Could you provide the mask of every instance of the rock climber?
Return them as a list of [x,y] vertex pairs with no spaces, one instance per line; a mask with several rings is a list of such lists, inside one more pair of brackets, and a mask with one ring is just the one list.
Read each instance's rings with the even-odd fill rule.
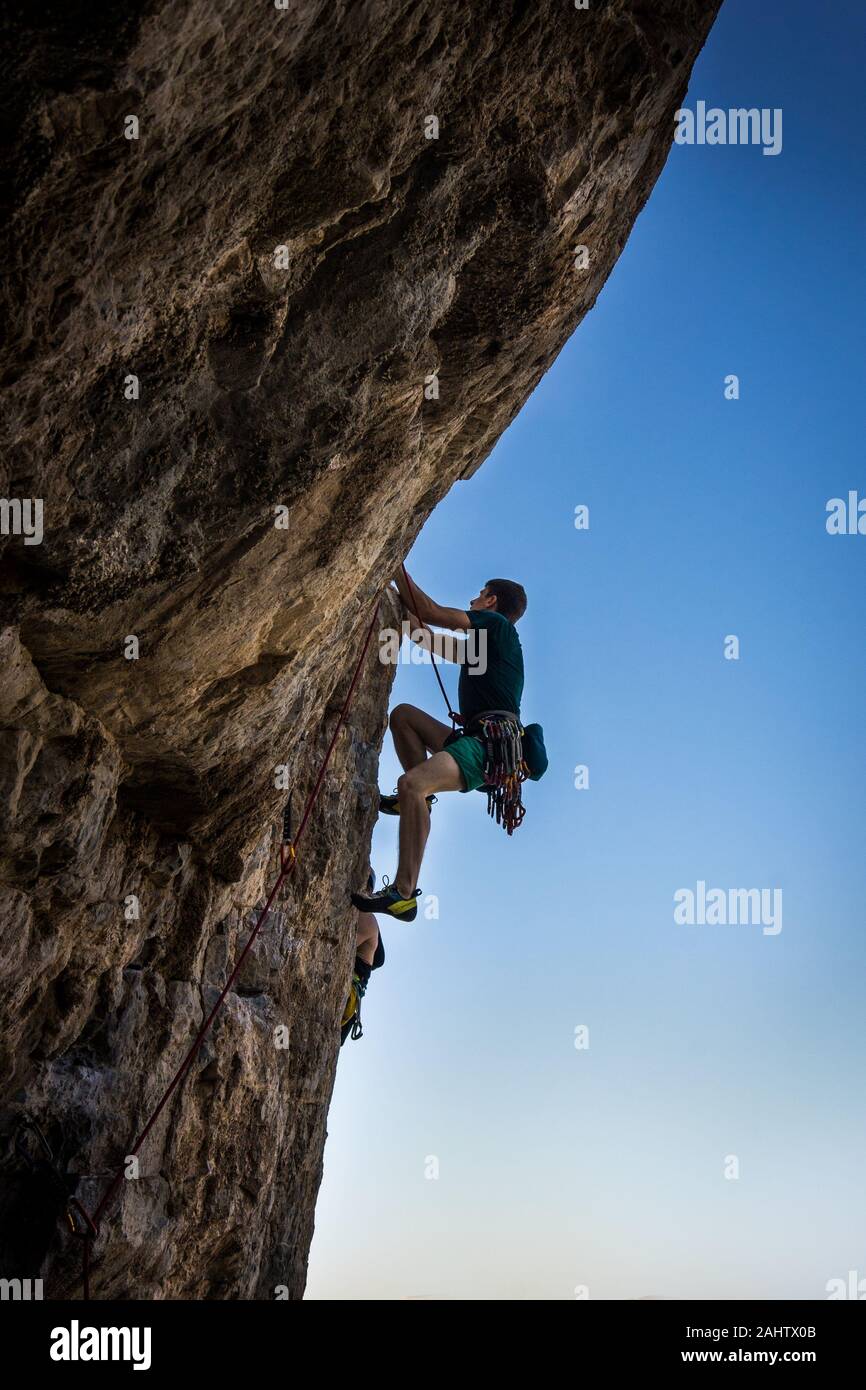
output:
[[[466,609],[441,606],[412,581],[403,567],[394,580],[411,625],[410,637],[432,655],[459,665],[458,699],[460,728],[454,730],[419,708],[406,704],[397,705],[389,718],[395,749],[404,770],[393,795],[380,793],[380,813],[399,816],[399,859],[394,883],[352,894],[352,900],[362,913],[385,913],[401,921],[413,921],[417,912],[418,877],[430,826],[430,810],[439,792],[486,790],[489,813],[511,833],[523,819],[520,784],[526,775],[537,781],[547,766],[540,726],[521,727],[519,711],[524,681],[523,653],[515,625],[527,608],[525,589],[512,580],[490,579]],[[473,642],[431,630],[430,625],[478,636]]]

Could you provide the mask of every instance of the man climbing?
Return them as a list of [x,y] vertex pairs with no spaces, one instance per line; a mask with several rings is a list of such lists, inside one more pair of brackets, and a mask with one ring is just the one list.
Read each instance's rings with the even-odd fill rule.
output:
[[[522,648],[514,626],[525,611],[527,599],[522,586],[510,580],[490,579],[466,610],[441,606],[410,580],[405,568],[394,578],[410,622],[412,639],[432,654],[459,665],[458,701],[461,730],[455,731],[422,710],[405,704],[396,707],[389,718],[395,749],[404,770],[394,795],[380,794],[380,812],[400,816],[398,866],[394,882],[378,890],[352,894],[352,902],[364,913],[382,912],[409,922],[416,917],[417,880],[430,827],[430,809],[438,792],[488,789],[488,808],[510,833],[521,820],[520,782],[526,774],[521,745],[520,704],[524,681]],[[431,631],[430,624],[456,632],[477,632],[477,642]]]

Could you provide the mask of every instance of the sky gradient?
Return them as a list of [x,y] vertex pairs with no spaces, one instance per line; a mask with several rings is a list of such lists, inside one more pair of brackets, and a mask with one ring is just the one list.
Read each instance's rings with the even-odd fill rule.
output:
[[[527,821],[511,841],[486,816],[482,796],[442,796],[437,806],[420,888],[439,897],[439,920],[382,925],[388,963],[373,978],[364,1006],[365,1039],[341,1051],[310,1269],[308,1298],[572,1299],[584,1287],[591,1298],[825,1298],[828,1279],[866,1276],[864,965],[864,764],[866,536],[828,536],[826,501],[866,487],[863,457],[864,134],[861,98],[866,19],[862,5],[727,1],[694,71],[686,103],[783,108],[784,148],[775,158],[754,147],[676,147],[599,300],[478,474],[455,487],[430,519],[409,560],[410,573],[440,602],[466,605],[490,576],[519,578],[530,598],[520,629],[527,667],[523,717],[544,724],[551,770],[526,792]],[[757,925],[676,925],[673,894],[701,880],[710,887],[782,889],[783,930],[770,936]],[[392,696],[442,714],[441,697],[429,669],[401,666]],[[374,834],[373,864],[393,877],[397,822],[383,819]],[[380,785],[392,789],[398,769],[387,737]],[[576,505],[590,506],[590,530],[574,530]],[[723,398],[727,374],[740,376],[740,400]],[[740,660],[723,659],[726,635],[739,636]],[[575,765],[589,766],[589,789],[574,789]],[[578,1026],[589,1028],[589,1049],[574,1048]],[[724,1177],[728,1155],[738,1158],[739,1178]]]

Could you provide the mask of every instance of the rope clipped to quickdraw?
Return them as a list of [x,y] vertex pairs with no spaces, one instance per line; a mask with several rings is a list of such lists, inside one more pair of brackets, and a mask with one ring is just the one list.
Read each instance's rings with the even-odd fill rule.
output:
[[248,940],[241,951],[222,989],[175,1074],[126,1155],[124,1165],[117,1172],[91,1215],[74,1197],[70,1203],[84,1224],[83,1239],[83,1276],[84,1298],[90,1300],[89,1277],[92,1245],[100,1234],[100,1220],[123,1184],[128,1158],[137,1155],[169,1100],[184,1080],[215,1018],[239,974],[285,880],[296,869],[297,859],[295,849],[301,839],[319,794],[337,739],[346,719],[378,618],[380,602],[377,598],[374,610],[346,697],[313,787],[307,799],[296,834],[286,856],[281,855],[281,869],[264,905],[260,911]]
[[504,827],[509,837],[521,824],[525,815],[525,808],[522,803],[522,784],[528,777],[529,769],[523,757],[522,742],[523,729],[516,719],[507,715],[479,715],[473,722],[473,731],[484,745],[484,773],[486,786],[488,814]]
[[[462,715],[452,710],[449,698],[440,674],[435,654],[431,649],[431,660],[434,672],[447,708],[449,717],[454,725],[463,724]],[[401,564],[402,573],[413,601],[413,608],[419,623],[421,619],[418,612],[417,595],[411,580],[406,570],[405,564]]]

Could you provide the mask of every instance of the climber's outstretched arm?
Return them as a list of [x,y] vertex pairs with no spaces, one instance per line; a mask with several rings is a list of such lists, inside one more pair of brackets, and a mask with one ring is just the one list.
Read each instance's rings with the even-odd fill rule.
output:
[[412,641],[438,658],[457,664],[466,661],[466,641],[441,632],[435,632],[423,623],[411,609],[406,609],[405,614],[409,624],[409,634]]
[[410,589],[402,570],[393,577],[404,603],[410,610],[417,607],[420,620],[424,623],[459,631],[469,630],[472,624],[467,612],[461,609],[446,607],[437,603],[412,580]]

